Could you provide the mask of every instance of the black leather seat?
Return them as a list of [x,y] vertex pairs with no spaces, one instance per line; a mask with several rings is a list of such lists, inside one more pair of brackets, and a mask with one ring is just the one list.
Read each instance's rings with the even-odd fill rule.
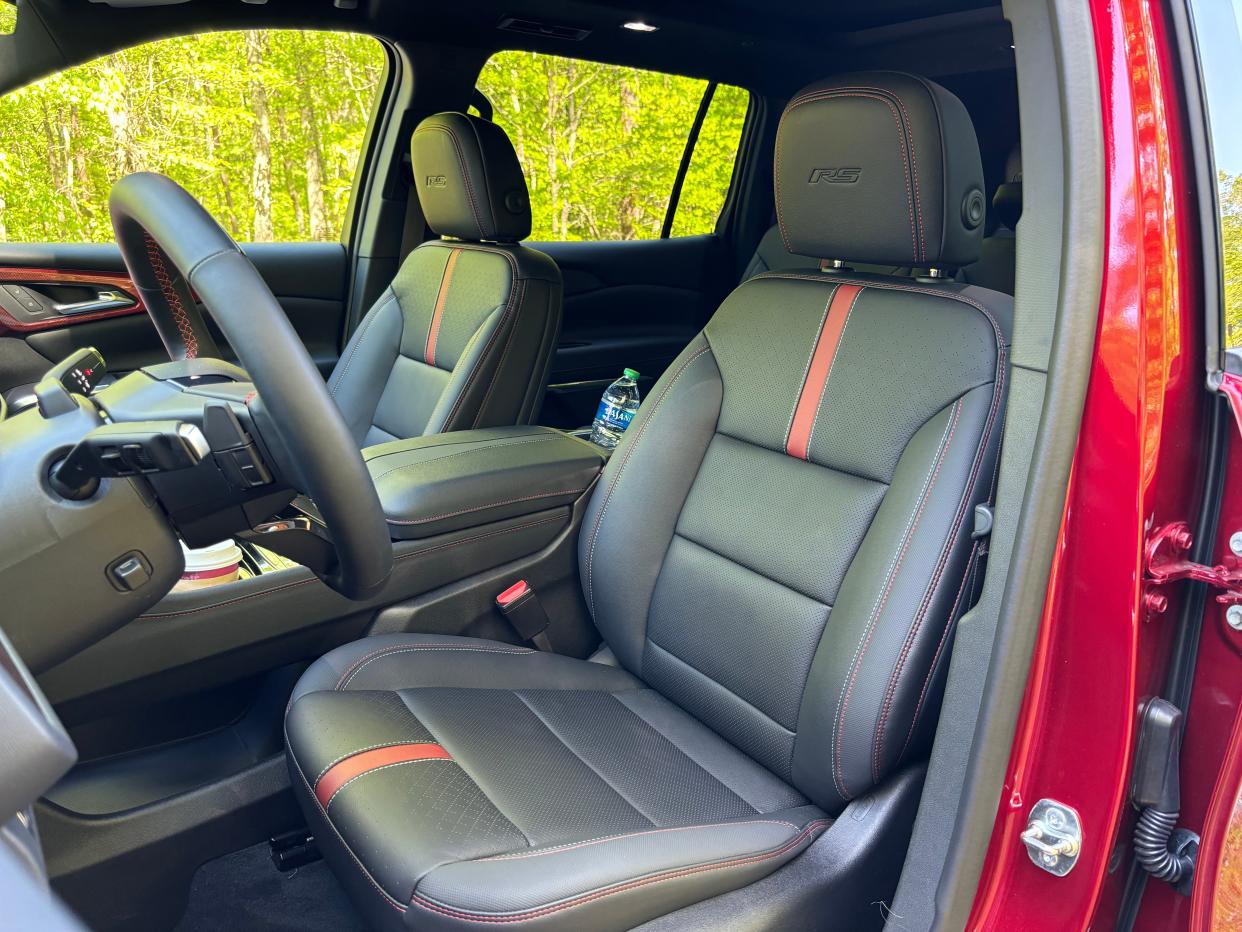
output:
[[360,324],[329,381],[330,390],[361,446],[454,430],[531,423],[538,414],[561,324],[562,287],[559,269],[547,255],[517,244],[530,233],[531,217],[524,175],[507,135],[497,125],[462,113],[442,113],[425,119],[413,133],[411,148],[415,186],[427,225],[444,239],[423,243],[409,254],[391,285]]
[[[297,686],[286,721],[292,782],[325,856],[371,918],[383,928],[623,929],[717,897],[779,871],[818,840],[849,801],[885,782],[901,764],[926,756],[956,619],[973,600],[979,547],[972,539],[972,510],[992,495],[1005,385],[1009,298],[961,283],[795,271],[764,273],[740,286],[654,387],[593,492],[578,546],[583,597],[620,667],[471,638],[404,634],[369,638],[337,649],[312,665]],[[774,176],[781,226],[788,251],[878,264],[959,267],[977,257],[982,175],[974,131],[960,101],[938,86],[904,74],[854,74],[809,86],[790,102],[781,123]],[[817,873],[782,887],[785,897],[812,897],[814,913],[828,926],[858,889],[838,889]],[[853,185],[808,184],[813,168],[862,166]],[[728,914],[741,927],[757,927],[745,900]]]

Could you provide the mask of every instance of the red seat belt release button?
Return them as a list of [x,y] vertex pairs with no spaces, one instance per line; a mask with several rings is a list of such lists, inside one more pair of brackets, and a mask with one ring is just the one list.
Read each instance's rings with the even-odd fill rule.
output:
[[532,642],[541,649],[551,649],[544,634],[550,623],[546,612],[534,591],[525,580],[520,580],[496,596],[495,602],[499,610],[510,624],[524,640]]
[[496,604],[503,611],[527,594],[532,591],[525,580],[519,580],[496,597]]

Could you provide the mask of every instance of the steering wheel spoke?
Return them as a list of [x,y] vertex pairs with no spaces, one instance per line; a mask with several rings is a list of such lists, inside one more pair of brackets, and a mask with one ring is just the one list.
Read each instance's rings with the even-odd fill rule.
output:
[[[245,400],[258,438],[224,437],[231,425],[218,419],[236,416],[212,414],[213,405],[204,408],[204,429],[217,460],[226,453],[225,474],[244,487],[259,488],[273,481],[273,473],[313,501],[326,529],[292,528],[305,545],[303,557],[285,554],[311,567],[331,588],[352,599],[366,599],[384,586],[392,567],[392,547],[380,503],[359,449],[319,373],[270,289],[236,244],[202,206],[175,182],[161,175],[140,172],[115,184],[109,201],[113,225],[129,272],[173,360],[191,361],[220,354],[194,299],[198,298],[238,356],[258,395]],[[263,544],[276,550],[274,535]],[[273,461],[270,468],[261,451],[266,451]]]

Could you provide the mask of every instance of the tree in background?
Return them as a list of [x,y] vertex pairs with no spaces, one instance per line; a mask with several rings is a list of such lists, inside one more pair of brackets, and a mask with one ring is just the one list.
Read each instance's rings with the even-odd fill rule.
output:
[[[533,214],[533,240],[605,240],[659,237],[675,176],[707,82],[701,80],[533,53],[509,51],[491,57],[477,84],[495,107],[495,121],[508,131],[527,175]],[[696,145],[673,228],[678,235],[712,232],[728,190],[749,98],[742,89],[720,86]]]
[[72,68],[0,98],[0,238],[16,241],[105,242],[113,239],[106,203],[111,185],[128,173],[145,170],[165,173],[187,188],[237,239],[259,241],[333,240],[340,235],[370,112],[384,67],[384,51],[374,38],[343,33],[264,31],[206,34],[151,42]]
[[[0,240],[101,243],[113,239],[106,204],[111,184],[135,170],[168,174],[196,196],[236,239],[255,241],[333,240],[340,236],[370,113],[384,68],[383,48],[371,37],[343,33],[271,31],[206,34],[155,41],[72,68],[0,98]],[[509,131],[530,182],[535,240],[631,239],[659,236],[677,171],[706,81],[531,53],[502,52],[485,65],[479,85],[495,105],[497,122]],[[673,229],[679,235],[712,232],[728,189],[749,98],[741,89],[719,86],[693,155]]]
[[1242,175],[1230,175],[1220,171],[1219,176],[1218,194],[1221,216],[1225,314],[1226,318],[1226,344],[1230,347],[1242,347]]

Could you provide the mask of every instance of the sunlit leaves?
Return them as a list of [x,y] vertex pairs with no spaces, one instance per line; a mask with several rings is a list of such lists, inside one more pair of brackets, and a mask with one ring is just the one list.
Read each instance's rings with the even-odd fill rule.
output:
[[[491,57],[477,83],[495,107],[495,120],[509,132],[527,175],[534,218],[533,240],[602,240],[652,238],[660,234],[676,173],[707,82],[701,80],[533,53],[503,52]],[[728,188],[749,96],[738,88],[720,87],[702,131],[680,201],[674,231],[678,235],[712,232]]]
[[[113,238],[105,203],[112,184],[129,171],[148,170],[167,173],[200,199],[237,239],[253,238],[256,210],[253,171],[256,141],[251,83],[256,74],[246,66],[245,33],[211,33],[148,43],[59,73],[0,99],[0,238],[11,241],[104,242]],[[271,238],[282,242],[312,239],[310,202],[316,186],[307,183],[314,137],[321,141],[323,218],[314,236],[330,240],[339,237],[354,172],[385,59],[380,45],[370,37],[324,32],[272,31],[257,70],[267,92],[271,126]]]

